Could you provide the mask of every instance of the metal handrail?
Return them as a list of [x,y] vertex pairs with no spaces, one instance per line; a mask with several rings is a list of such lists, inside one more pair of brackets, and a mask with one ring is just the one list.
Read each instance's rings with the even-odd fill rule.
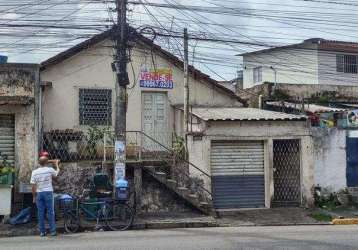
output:
[[[126,133],[139,133],[145,136],[151,140],[158,144],[162,147],[168,151],[173,154],[175,154],[175,152],[171,149],[167,147],[155,139],[148,135],[142,131],[126,131]],[[182,159],[184,162],[190,165],[203,174],[210,178],[212,176],[202,170],[198,167],[192,163],[185,159]]]

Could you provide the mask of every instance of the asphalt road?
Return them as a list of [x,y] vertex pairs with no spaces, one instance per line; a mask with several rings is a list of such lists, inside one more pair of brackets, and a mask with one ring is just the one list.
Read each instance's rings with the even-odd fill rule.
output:
[[244,249],[306,249],[322,249],[326,250],[335,249],[339,250],[352,249],[358,249],[358,226],[295,226],[291,227],[278,226],[274,227],[235,227],[184,229],[156,230],[148,230],[117,232],[107,232],[85,233],[70,235],[60,235],[55,238],[47,237],[43,238],[37,237],[26,237],[4,238],[0,239],[0,250],[25,250],[29,249],[40,250],[44,249],[49,250],[66,249],[85,250],[140,249],[150,250],[195,249],[233,249],[237,250]]

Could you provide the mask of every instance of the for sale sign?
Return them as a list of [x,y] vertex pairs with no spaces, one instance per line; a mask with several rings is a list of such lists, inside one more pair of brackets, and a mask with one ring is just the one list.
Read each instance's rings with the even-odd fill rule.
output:
[[157,69],[149,71],[141,71],[140,76],[140,87],[149,88],[174,89],[173,88],[173,78],[172,69],[168,68],[157,68]]

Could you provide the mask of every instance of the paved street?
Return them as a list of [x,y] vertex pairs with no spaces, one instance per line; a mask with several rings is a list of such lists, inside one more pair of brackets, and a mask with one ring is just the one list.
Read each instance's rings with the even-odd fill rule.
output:
[[98,250],[104,249],[108,250],[115,249],[140,249],[153,250],[161,249],[165,250],[174,249],[251,249],[325,249],[323,250],[336,249],[342,250],[349,249],[358,249],[358,226],[301,226],[283,227],[278,226],[276,227],[242,227],[230,228],[228,227],[216,228],[154,230],[131,231],[121,232],[108,232],[86,233],[70,235],[61,235],[56,238],[25,237],[5,238],[0,239],[0,250],[32,249],[36,250],[47,249],[55,250],[59,249]]

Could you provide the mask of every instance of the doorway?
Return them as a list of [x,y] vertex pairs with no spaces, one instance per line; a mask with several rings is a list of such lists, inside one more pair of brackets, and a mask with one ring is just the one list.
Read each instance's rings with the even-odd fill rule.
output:
[[160,151],[164,149],[159,145],[161,144],[166,147],[170,147],[170,140],[171,136],[169,131],[168,114],[168,107],[167,94],[160,92],[142,92],[142,129],[145,134],[156,140],[159,144],[148,138],[144,138],[143,147],[147,150],[156,151]]
[[300,168],[301,164],[300,155],[300,141],[296,139],[288,139],[283,140],[273,140],[273,168],[274,190],[274,198],[271,206],[278,207],[292,207],[301,205],[300,176]]

